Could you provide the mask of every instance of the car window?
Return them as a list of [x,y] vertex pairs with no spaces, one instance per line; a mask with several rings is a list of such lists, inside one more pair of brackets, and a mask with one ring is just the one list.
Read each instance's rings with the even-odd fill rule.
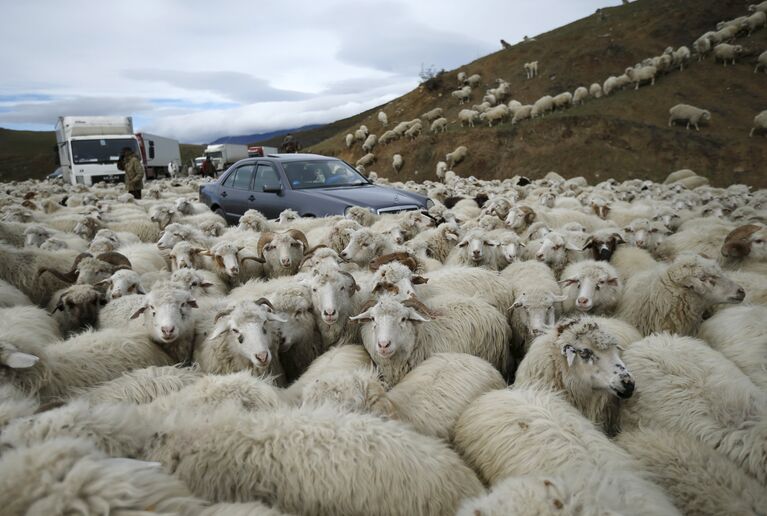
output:
[[313,160],[311,161],[298,161],[283,164],[288,179],[293,189],[304,189],[345,186],[356,186],[369,183],[355,170],[340,160]]
[[231,188],[233,182],[236,175],[236,171],[234,171],[228,175],[225,180],[223,184],[224,187]]
[[273,165],[266,163],[262,163],[258,165],[256,177],[253,187],[253,191],[263,191],[264,186],[269,185],[277,185],[281,184],[279,176]]
[[254,173],[255,165],[251,164],[239,166],[235,172],[236,176],[232,184],[232,188],[245,190],[249,189]]

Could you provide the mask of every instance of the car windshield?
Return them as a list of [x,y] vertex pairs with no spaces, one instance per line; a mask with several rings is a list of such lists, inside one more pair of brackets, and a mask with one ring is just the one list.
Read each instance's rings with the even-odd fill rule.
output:
[[355,186],[370,184],[367,180],[353,168],[339,160],[308,160],[282,163],[291,186],[295,190],[304,189]]
[[122,138],[107,138],[103,139],[79,140],[72,140],[71,145],[73,160],[75,164],[99,163],[103,164],[110,163],[117,163],[123,147],[129,147],[133,149],[134,153],[138,154],[138,147],[136,139]]

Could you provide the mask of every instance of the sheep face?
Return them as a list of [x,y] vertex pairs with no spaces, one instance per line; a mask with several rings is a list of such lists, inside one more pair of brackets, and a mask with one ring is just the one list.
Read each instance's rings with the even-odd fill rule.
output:
[[262,299],[257,301],[247,301],[216,315],[217,323],[208,340],[215,340],[225,334],[229,348],[250,363],[251,367],[259,373],[264,371],[270,364],[279,338],[277,329],[274,323],[285,323],[286,319],[274,313],[267,301]]
[[191,203],[188,199],[182,198],[178,198],[175,202],[175,208],[177,212],[187,215],[191,215],[194,213],[194,209]]
[[666,227],[671,230],[677,230],[681,222],[681,217],[674,211],[670,209],[662,210],[653,217],[653,221],[662,223]]
[[295,238],[290,233],[283,233],[279,234],[275,234],[271,241],[263,247],[262,254],[267,263],[271,264],[274,271],[283,273],[280,275],[291,275],[296,273],[304,255],[305,247],[304,242]]
[[278,219],[278,224],[287,224],[300,218],[299,214],[295,210],[289,209],[285,209],[279,214]]
[[525,246],[516,234],[510,233],[511,234],[505,235],[498,239],[499,245],[498,249],[505,261],[511,264],[521,258],[522,250]]
[[485,263],[490,254],[492,254],[498,245],[497,241],[488,239],[482,232],[474,231],[463,238],[456,246],[462,249],[462,252],[466,258],[468,263],[475,266],[479,266]]
[[517,298],[511,308],[514,312],[515,317],[518,317],[521,324],[526,328],[527,332],[525,340],[529,342],[546,331],[546,329],[554,325],[556,321],[557,311],[555,304],[563,301],[567,298],[559,293],[549,292],[535,292],[527,293],[523,292]]
[[209,252],[200,254],[208,254],[213,257],[214,262],[218,268],[231,278],[235,278],[239,276],[240,270],[240,262],[239,253],[241,248],[229,242],[221,242],[212,247]]
[[526,206],[518,206],[509,211],[505,221],[507,226],[511,229],[519,233],[519,231],[523,230],[531,224],[536,218],[536,213],[530,208]]
[[722,270],[716,262],[698,255],[681,254],[668,268],[667,275],[672,282],[694,292],[709,304],[736,304],[742,302],[745,297],[745,292],[743,288],[725,276]]
[[397,355],[405,357],[410,355],[416,343],[416,323],[427,322],[432,319],[414,307],[410,306],[391,297],[384,297],[373,306],[349,319],[364,323],[363,330],[363,341],[370,354],[374,354],[383,359],[390,359]]
[[70,334],[85,326],[95,326],[97,321],[100,308],[105,302],[103,294],[90,285],[73,285],[60,292],[56,300],[51,300],[51,316],[56,320],[63,335]]
[[348,244],[340,254],[342,258],[353,262],[361,266],[365,266],[376,256],[380,254],[380,250],[382,246],[381,237],[370,230],[366,228],[362,228],[353,232]]
[[190,292],[171,283],[164,283],[154,288],[146,297],[144,304],[132,315],[130,319],[135,319],[143,314],[145,318],[144,322],[152,339],[157,342],[168,344],[174,343],[181,335],[186,333],[193,325],[192,314],[192,309],[198,307],[197,303]]
[[106,299],[111,300],[119,298],[125,295],[137,294],[144,295],[145,292],[141,284],[140,276],[135,271],[123,269],[115,272],[111,277],[96,283],[96,286],[104,286],[106,289]]
[[160,229],[165,229],[169,224],[173,222],[174,215],[176,214],[176,210],[174,208],[166,206],[155,206],[150,209],[150,220],[158,224]]
[[567,260],[567,250],[582,251],[581,247],[576,246],[571,244],[563,235],[556,231],[552,231],[543,236],[539,246],[535,254],[535,259],[548,265],[554,269],[560,269]]
[[180,229],[180,225],[175,225],[171,224],[164,229],[160,236],[156,245],[160,249],[173,249],[174,246],[185,239],[187,235]]
[[281,307],[277,306],[277,312],[281,317],[285,318],[285,322],[277,324],[280,337],[280,351],[283,352],[287,351],[297,344],[304,342],[310,342],[315,336],[316,325],[312,311],[312,305],[310,299],[302,294],[298,295],[291,293],[281,292],[282,301],[285,306]]
[[329,326],[344,321],[350,314],[353,296],[359,288],[351,274],[337,270],[332,267],[322,267],[315,270],[310,281],[312,292],[311,296],[314,314]]
[[726,257],[732,259],[742,259],[747,257],[751,260],[760,261],[767,261],[767,227],[755,224],[749,224],[737,228],[728,235],[721,250],[721,254]]
[[607,391],[619,398],[626,399],[631,397],[635,388],[634,379],[622,360],[616,338],[602,331],[594,322],[580,322],[565,321],[557,327],[558,336],[556,343],[559,348],[568,373],[565,382],[571,392],[596,390]]
[[616,274],[603,267],[599,267],[598,262],[594,264],[573,277],[567,278],[559,282],[567,296],[564,306],[565,311],[569,312],[573,309],[583,312],[603,313],[614,309],[619,299],[622,286]]
[[248,230],[256,232],[262,232],[268,230],[268,221],[264,215],[257,210],[249,209],[241,217],[239,222],[238,229],[243,230]]
[[91,217],[84,217],[79,221],[78,221],[73,229],[73,233],[82,238],[86,240],[89,240],[95,236],[96,231],[99,224],[95,218]]
[[25,237],[25,241],[24,245],[27,247],[40,247],[51,235],[49,231],[44,228],[40,226],[33,226],[28,228],[24,231]]
[[388,294],[393,295],[399,299],[407,299],[416,296],[415,284],[426,284],[427,279],[414,275],[412,271],[405,265],[399,262],[392,262],[381,266],[375,273],[371,282],[373,286],[372,291],[373,295]]
[[185,241],[181,241],[174,246],[170,254],[171,264],[172,270],[175,271],[185,268],[195,268],[199,254],[204,251],[204,249],[193,245]]
[[636,219],[624,228],[625,239],[627,244],[643,249],[648,250],[654,249],[658,242],[657,238],[653,235],[651,241],[651,230],[656,229],[655,234],[657,234],[657,228],[653,228],[649,220],[645,219]]

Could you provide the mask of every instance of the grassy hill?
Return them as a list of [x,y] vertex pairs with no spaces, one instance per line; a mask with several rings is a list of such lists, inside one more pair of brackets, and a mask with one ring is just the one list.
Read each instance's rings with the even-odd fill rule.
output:
[[[0,182],[30,179],[42,179],[57,168],[56,159],[56,139],[54,131],[19,131],[0,128]],[[203,145],[180,144],[180,150],[182,163],[187,166],[192,159],[201,155],[204,149]]]
[[[477,60],[444,75],[441,85],[433,92],[422,86],[382,107],[389,116],[390,128],[399,121],[410,120],[433,108],[442,107],[450,123],[448,132],[434,136],[427,131],[414,141],[401,140],[374,150],[378,162],[368,169],[392,177],[391,158],[396,152],[403,155],[405,163],[400,179],[434,179],[435,164],[458,145],[467,145],[470,157],[455,168],[458,173],[486,179],[507,177],[517,173],[537,178],[552,169],[567,177],[582,175],[591,181],[613,177],[619,180],[640,176],[660,181],[671,171],[689,167],[718,185],[740,182],[767,188],[767,138],[748,136],[754,115],[767,108],[767,75],[753,73],[756,56],[767,48],[767,29],[736,41],[747,48],[748,55],[732,67],[714,63],[712,56],[700,63],[695,60],[682,72],[674,71],[635,91],[631,88],[540,119],[524,121],[513,127],[509,122],[496,127],[461,128],[456,119],[459,110],[481,102],[485,89],[493,87],[496,77],[511,83],[512,97],[527,105],[546,94],[554,95],[622,74],[624,69],[648,57],[659,55],[668,46],[688,46],[704,32],[714,29],[717,22],[746,14],[746,2],[731,0],[639,0],[628,5],[603,9],[604,18],[596,14]],[[311,151],[340,157],[353,163],[364,154],[359,143],[347,151],[343,137],[363,123],[375,134],[383,134],[375,109],[319,129],[328,138],[311,147]],[[712,122],[698,132],[667,126],[669,108],[678,103],[688,103],[711,110]],[[461,106],[449,93],[458,86],[455,78],[458,71],[481,74],[484,84],[475,90],[469,106]],[[522,63],[539,60],[539,77],[526,81]],[[318,131],[297,135],[302,141],[311,142]]]

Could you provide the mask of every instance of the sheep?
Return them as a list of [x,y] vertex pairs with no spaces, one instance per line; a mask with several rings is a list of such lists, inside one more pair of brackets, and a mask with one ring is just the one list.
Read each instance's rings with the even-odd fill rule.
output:
[[532,79],[538,75],[538,61],[533,61],[524,63],[523,67],[525,71],[527,79]]
[[767,51],[764,51],[759,55],[757,59],[757,63],[754,70],[754,73],[756,73],[761,69],[763,69],[767,74]]
[[[172,273],[168,279],[173,282],[182,286],[191,292],[195,298],[216,297],[220,297],[226,295],[228,289],[224,282],[215,274],[206,270],[183,268]],[[167,278],[159,278],[155,283],[162,280]]]
[[331,347],[313,361],[300,377],[285,390],[285,399],[300,404],[305,389],[310,385],[325,376],[339,375],[357,370],[367,370],[374,364],[364,347],[358,344],[349,344]]
[[240,218],[237,229],[242,231],[245,230],[256,232],[271,231],[271,225],[264,215],[260,211],[253,209],[248,209]]
[[33,446],[15,449],[4,454],[0,463],[0,474],[5,479],[0,494],[4,515],[40,514],[142,514],[149,508],[154,512],[165,514],[198,513],[204,504],[201,500],[195,499],[180,480],[162,471],[159,464],[124,458],[111,458],[85,439],[56,438]]
[[707,37],[701,37],[694,41],[692,45],[698,57],[699,62],[711,51],[712,47],[711,40]]
[[6,281],[0,279],[0,308],[7,308],[15,306],[27,306],[32,304],[31,300],[20,290]]
[[339,270],[336,265],[322,264],[313,270],[308,282],[311,289],[312,309],[316,323],[320,331],[323,345],[325,349],[338,343],[346,343],[355,337],[357,328],[349,324],[349,318],[357,308],[358,300],[355,294],[360,290],[352,274]]
[[515,300],[512,306],[511,321],[514,353],[519,358],[535,338],[544,333],[545,329],[553,325],[561,310],[560,303],[566,299],[562,294],[551,269],[544,264],[536,261],[524,261],[510,264],[501,272],[501,276],[513,285]]
[[423,125],[419,122],[412,125],[409,129],[405,131],[404,136],[409,139],[413,140],[417,138],[421,133],[423,129]]
[[368,135],[367,131],[366,131],[361,128],[354,131],[353,136],[355,141],[364,141]]
[[468,77],[467,77],[465,82],[471,87],[476,87],[480,85],[481,81],[481,76],[478,74],[474,74]]
[[668,231],[662,223],[654,222],[644,218],[636,218],[622,230],[625,237],[625,243],[654,253],[658,246],[662,242]]
[[372,164],[376,161],[376,156],[372,153],[367,153],[356,162],[357,167],[358,166],[364,166],[362,167],[368,166]]
[[404,164],[404,162],[403,157],[399,154],[395,154],[392,159],[392,166],[394,170],[398,173],[402,168]]
[[714,47],[714,54],[715,60],[722,60],[725,67],[726,67],[728,61],[732,61],[733,66],[735,64],[736,58],[744,52],[744,48],[740,45],[732,45],[725,43],[720,43]]
[[693,254],[683,254],[667,265],[660,265],[655,268],[634,275],[626,281],[623,296],[619,304],[616,316],[636,326],[642,334],[647,335],[653,332],[668,331],[686,335],[694,335],[703,319],[704,314],[709,307],[721,303],[739,303],[745,298],[745,290],[725,276],[720,267],[712,260]]
[[437,353],[413,368],[396,386],[386,392],[374,369],[370,368],[324,375],[304,389],[303,406],[319,405],[330,400],[348,410],[371,413],[408,422],[420,433],[450,441],[455,423],[461,413],[474,399],[491,390],[506,388],[506,384],[498,371],[485,361],[477,357],[461,353]]
[[363,344],[378,367],[385,381],[394,386],[416,365],[435,353],[444,352],[465,352],[485,359],[502,372],[506,372],[508,356],[509,327],[504,316],[490,305],[478,299],[464,300],[453,294],[432,297],[429,301],[433,308],[428,308],[414,297],[404,302],[390,296],[384,296],[363,306],[360,313],[349,320],[361,322],[361,332]]
[[554,109],[560,109],[567,108],[571,106],[573,102],[573,94],[569,92],[564,92],[553,97]]
[[579,319],[568,319],[560,321],[554,328],[534,341],[516,371],[514,387],[540,384],[560,393],[587,418],[611,437],[620,432],[620,400],[631,398],[635,387],[634,379],[621,358],[618,339],[600,325],[597,320],[587,317]]
[[156,399],[181,390],[185,387],[199,381],[203,376],[198,367],[190,368],[184,368],[176,366],[151,366],[146,368],[129,371],[114,379],[95,386],[75,390],[75,396],[91,405],[111,403],[132,403],[137,405],[150,403]]
[[351,261],[363,267],[368,265],[373,258],[381,255],[388,254],[397,250],[391,240],[385,235],[368,228],[361,228],[352,232],[348,245],[344,248],[340,254],[341,258],[347,260]]
[[387,114],[383,111],[379,111],[377,115],[377,118],[379,122],[383,127],[387,127],[388,125],[388,118]]
[[516,110],[512,119],[512,125],[516,124],[523,120],[531,118],[532,116],[533,105],[523,105]]
[[500,266],[496,249],[499,243],[495,240],[491,239],[486,231],[479,229],[475,229],[468,232],[452,250],[445,261],[446,265],[461,265],[481,267],[485,267],[494,270],[498,270]]
[[631,346],[623,355],[636,380],[637,394],[624,404],[622,414],[623,425],[625,429],[652,426],[687,433],[712,447],[725,455],[764,485],[767,481],[767,450],[764,445],[767,428],[767,405],[764,400],[764,393],[749,380],[735,365],[701,341],[690,337],[661,333],[647,337]]
[[456,165],[462,162],[466,158],[468,151],[467,146],[458,146],[455,150],[451,152],[446,154],[445,160],[447,164],[448,168],[452,169]]
[[581,251],[583,247],[572,244],[562,231],[549,231],[539,239],[532,240],[527,243],[526,254],[529,259],[534,259],[549,266],[556,276],[560,275],[562,271],[568,263],[567,251]]
[[602,91],[604,96],[609,96],[614,90],[618,89],[618,78],[614,76],[609,76],[604,82],[602,87]]
[[52,230],[43,225],[35,224],[27,227],[24,232],[25,240],[24,247],[36,247],[40,248],[46,242],[53,238],[63,241],[65,248],[81,251],[84,251],[87,246],[87,242],[78,236],[73,234]]
[[0,242],[0,279],[4,280],[25,294],[33,302],[37,304],[47,304],[55,292],[67,286],[67,282],[63,280],[58,276],[50,274],[39,274],[39,269],[52,270],[63,270],[76,259],[76,252],[69,250],[50,252],[34,248],[20,248]]
[[767,13],[767,1],[764,1],[758,4],[752,4],[748,6],[748,11],[751,12],[759,12],[759,11]]
[[506,119],[508,119],[510,115],[510,109],[504,104],[496,106],[479,115],[479,119],[483,121],[487,121],[489,126],[492,127],[493,126],[493,122],[498,121],[499,123]]
[[670,115],[668,124],[670,128],[675,122],[680,121],[685,122],[687,130],[689,130],[691,125],[699,132],[699,121],[710,121],[711,117],[710,111],[685,104],[677,104],[668,111]]
[[585,260],[568,265],[561,274],[562,279],[559,283],[567,297],[563,304],[563,313],[588,312],[595,314],[611,314],[615,309],[621,297],[622,289],[622,283],[615,268],[606,262],[602,261]]
[[459,105],[461,105],[468,101],[471,97],[471,86],[465,86],[458,90],[451,91],[451,95],[459,100]]
[[640,82],[650,80],[652,85],[654,85],[656,76],[659,70],[654,66],[643,66],[640,68],[626,68],[625,72],[631,81],[635,83],[635,90],[639,89]]
[[263,263],[263,269],[266,276],[271,278],[294,275],[298,270],[304,255],[309,248],[308,241],[304,233],[296,229],[290,229],[281,233],[266,232],[261,234],[257,244],[258,257],[248,258]]
[[37,396],[42,400],[66,397],[75,389],[92,385],[112,379],[129,370],[154,365],[171,365],[172,359],[155,345],[143,331],[121,328],[95,331],[89,330],[69,339],[43,346],[29,342],[21,346],[18,340],[14,343],[4,341],[0,342],[0,362],[4,367],[0,371],[3,382],[11,384],[26,393]]
[[250,369],[255,375],[263,375],[267,373],[279,378],[283,374],[277,355],[279,339],[277,330],[272,323],[279,322],[286,323],[287,319],[275,313],[269,300],[262,298],[255,301],[242,301],[228,306],[214,315],[212,319],[198,324],[197,333],[201,341],[195,347],[195,358],[203,372],[217,374],[226,374]]
[[546,96],[539,98],[533,105],[531,113],[531,117],[534,118],[541,117],[548,112],[552,111],[554,108],[554,100],[552,96],[546,94]]
[[767,359],[765,359],[765,341],[764,337],[767,333],[767,307],[760,305],[751,306],[734,306],[723,309],[702,323],[697,336],[730,360],[746,374],[756,386],[762,389],[767,389]]
[[767,134],[767,110],[761,112],[755,116],[753,122],[753,126],[749,134],[750,137],[753,137],[758,130]]
[[636,274],[642,272],[655,268],[658,264],[651,254],[646,250],[634,247],[624,246],[620,246],[612,255],[610,262],[618,273],[620,281],[625,284],[625,282]]
[[6,323],[0,328],[0,343],[7,343],[22,350],[29,346],[36,347],[44,347],[57,341],[62,337],[57,321],[45,310],[32,306],[13,306],[15,307],[0,308],[0,319]]
[[597,98],[597,99],[602,97],[602,86],[598,83],[594,83],[589,86],[589,93],[593,98]]
[[720,262],[725,269],[738,269],[742,271],[767,272],[767,227],[759,224],[749,224],[733,229],[725,238],[720,253]]
[[62,335],[67,336],[75,333],[81,329],[89,326],[93,326],[97,323],[99,310],[106,301],[103,293],[91,285],[73,285],[55,293],[49,304],[48,309],[52,318],[57,322]]
[[572,96],[572,105],[578,105],[583,104],[588,97],[589,93],[588,89],[584,87],[577,87]]
[[430,132],[434,133],[441,132],[446,132],[447,130],[448,121],[445,117],[440,117],[433,121],[430,127]]
[[491,485],[497,485],[502,479],[534,474],[549,475],[566,472],[575,463],[590,474],[566,475],[567,479],[581,484],[578,490],[590,490],[605,478],[616,478],[614,489],[621,493],[617,514],[679,514],[665,496],[662,490],[646,479],[634,460],[624,451],[613,443],[556,393],[537,387],[524,387],[490,392],[475,400],[463,413],[456,424],[454,444],[469,465],[479,473],[480,478]]
[[367,153],[371,152],[374,148],[378,140],[376,135],[372,134],[365,139],[362,145],[363,152]]
[[[187,484],[195,494],[213,501],[247,501],[267,492],[281,510],[297,513],[338,514],[364,513],[369,514],[444,514],[454,512],[463,497],[480,494],[484,490],[476,476],[446,444],[419,434],[398,422],[382,420],[374,416],[346,413],[327,407],[300,410],[280,408],[259,411],[257,416],[246,415],[230,405],[224,405],[209,415],[186,414],[175,423],[169,420],[160,429],[161,438],[154,441],[146,451],[143,458],[160,461],[167,467],[173,466],[175,475]],[[305,468],[307,456],[316,458],[313,467]],[[358,461],[362,448],[371,460]],[[210,441],[211,432],[221,437]],[[250,450],[245,456],[237,450]],[[378,480],[370,485],[371,477]]]
[[686,514],[758,514],[767,503],[767,497],[762,486],[727,458],[710,447],[692,438],[685,433],[657,428],[644,427],[620,433],[615,442],[630,453],[650,476],[651,480],[667,492],[676,506]]
[[393,141],[397,140],[400,136],[392,130],[386,130],[381,136],[378,140],[378,143],[385,146]]
[[459,72],[457,75],[458,86],[459,85],[463,85],[466,81],[467,76],[465,72]]
[[435,108],[421,115],[421,118],[428,122],[432,122],[442,117],[443,113],[444,112],[442,108]]
[[763,27],[767,24],[767,14],[763,11],[758,11],[753,14],[749,16],[741,22],[740,27],[741,30],[748,30],[748,34],[749,36],[756,30]]
[[160,234],[156,244],[159,249],[164,249],[171,250],[178,242],[185,241],[201,247],[208,248],[213,245],[213,240],[208,236],[203,233],[198,228],[188,225],[176,223],[171,223]]

